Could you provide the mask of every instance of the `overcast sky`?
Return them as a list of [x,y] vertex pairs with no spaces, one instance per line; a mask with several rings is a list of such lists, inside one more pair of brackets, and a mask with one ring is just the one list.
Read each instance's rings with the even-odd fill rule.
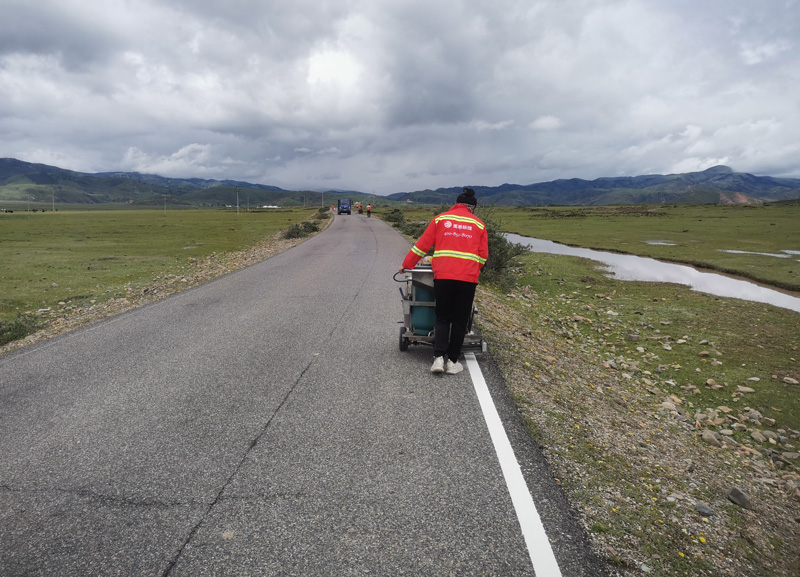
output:
[[353,189],[381,194],[446,186],[526,184],[562,178],[688,172],[719,164],[760,175],[800,177],[800,0],[175,0],[0,0],[0,155],[86,172],[137,171],[175,177],[230,178],[296,189]]

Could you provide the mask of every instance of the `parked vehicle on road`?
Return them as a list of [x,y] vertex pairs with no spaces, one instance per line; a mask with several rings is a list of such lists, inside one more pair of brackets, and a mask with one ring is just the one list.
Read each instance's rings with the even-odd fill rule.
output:
[[338,202],[338,214],[351,214],[351,201],[348,199],[340,199],[336,202]]

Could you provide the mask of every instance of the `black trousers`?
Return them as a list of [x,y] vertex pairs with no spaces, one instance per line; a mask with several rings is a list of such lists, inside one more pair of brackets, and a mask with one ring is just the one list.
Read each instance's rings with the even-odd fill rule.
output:
[[448,279],[434,279],[434,292],[436,301],[435,314],[436,312],[434,352],[434,357],[445,356],[455,363],[459,358],[470,317],[477,284],[468,282]]

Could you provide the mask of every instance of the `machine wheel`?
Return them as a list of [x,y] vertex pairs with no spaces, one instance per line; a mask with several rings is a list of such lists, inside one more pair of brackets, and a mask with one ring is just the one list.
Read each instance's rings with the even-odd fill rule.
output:
[[401,328],[400,326],[399,347],[400,351],[404,352],[408,350],[409,340],[408,338],[404,336],[406,331],[406,327],[402,326]]

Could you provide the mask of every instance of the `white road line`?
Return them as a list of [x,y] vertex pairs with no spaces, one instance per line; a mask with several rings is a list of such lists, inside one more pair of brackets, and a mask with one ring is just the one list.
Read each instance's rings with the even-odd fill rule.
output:
[[466,361],[480,405],[496,451],[527,547],[537,577],[560,577],[561,573],[548,538],[502,423],[474,353],[465,353]]

